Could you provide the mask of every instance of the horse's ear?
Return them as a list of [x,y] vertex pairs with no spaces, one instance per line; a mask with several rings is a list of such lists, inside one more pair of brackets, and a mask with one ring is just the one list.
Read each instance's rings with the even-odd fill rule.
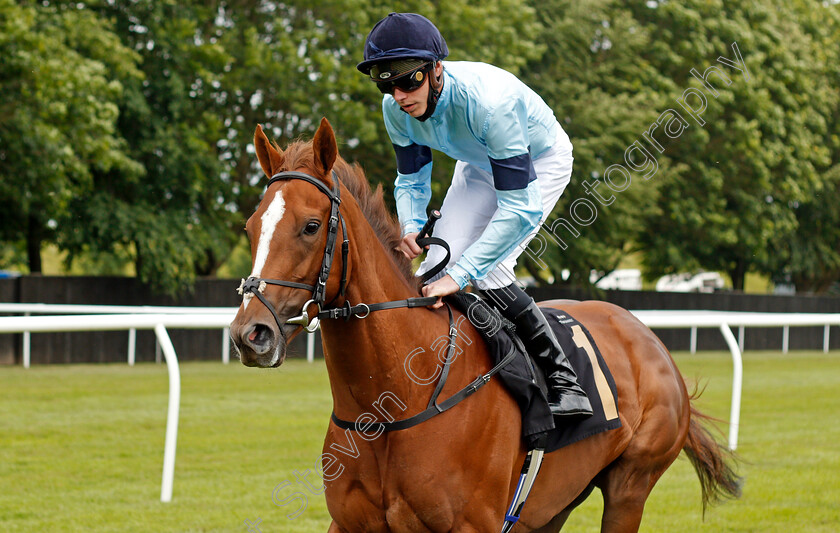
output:
[[326,118],[322,118],[319,128],[315,134],[313,141],[314,158],[317,167],[327,176],[334,165],[338,152],[337,145],[334,132],[329,122]]
[[265,174],[269,178],[281,169],[284,159],[282,152],[278,151],[269,141],[263,130],[261,125],[258,125],[255,132],[254,141],[255,150],[260,164]]

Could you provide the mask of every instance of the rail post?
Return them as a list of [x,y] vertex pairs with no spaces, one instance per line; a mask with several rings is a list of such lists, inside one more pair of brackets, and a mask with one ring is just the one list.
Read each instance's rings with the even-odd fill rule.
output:
[[163,324],[158,324],[154,328],[158,342],[161,347],[166,361],[169,378],[169,399],[165,441],[164,459],[161,490],[161,502],[171,502],[173,489],[174,469],[176,453],[180,395],[180,377],[179,366],[176,354],[167,331]]

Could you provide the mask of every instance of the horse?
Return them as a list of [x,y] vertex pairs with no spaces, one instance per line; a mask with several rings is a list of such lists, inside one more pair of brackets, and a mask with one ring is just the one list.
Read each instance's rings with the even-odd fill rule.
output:
[[[402,431],[381,431],[375,420],[399,421],[425,411],[441,368],[440,349],[453,326],[447,310],[404,304],[418,297],[420,285],[412,273],[411,262],[395,249],[401,235],[399,224],[386,208],[381,185],[372,190],[361,168],[340,157],[333,129],[324,117],[311,141],[295,141],[282,150],[257,126],[254,139],[257,159],[270,184],[245,228],[251,244],[253,271],[241,289],[244,299],[229,329],[232,341],[244,366],[277,367],[283,363],[289,341],[302,331],[320,324],[334,412],[324,440],[320,474],[324,481],[326,504],[332,520],[328,533],[381,532],[487,532],[500,530],[528,450],[522,440],[520,410],[499,379],[490,379],[486,386],[445,412]],[[614,377],[621,427],[583,439],[547,455],[514,532],[559,532],[569,515],[597,486],[603,495],[602,533],[638,532],[645,502],[656,481],[684,450],[701,480],[703,505],[739,494],[739,481],[729,452],[711,434],[705,416],[695,409],[682,377],[664,344],[628,311],[603,301],[548,301],[545,306],[561,306],[589,330]],[[493,367],[486,345],[471,324],[457,311],[453,314],[459,329],[456,357],[439,397],[447,398]],[[340,427],[335,419],[356,421],[356,431]],[[404,302],[390,307],[382,302]]]

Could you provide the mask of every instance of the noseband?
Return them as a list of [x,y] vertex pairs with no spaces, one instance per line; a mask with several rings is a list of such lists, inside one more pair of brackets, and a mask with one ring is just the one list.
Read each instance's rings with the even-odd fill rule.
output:
[[[345,222],[339,208],[341,202],[339,181],[335,171],[332,172],[333,186],[332,191],[321,181],[305,173],[293,171],[285,171],[273,175],[267,184],[266,189],[277,181],[295,179],[303,180],[315,186],[331,200],[331,210],[328,225],[327,241],[318,278],[314,285],[273,279],[250,277],[242,282],[238,290],[240,295],[251,294],[256,296],[272,313],[279,327],[283,325],[273,306],[262,296],[267,284],[276,285],[311,291],[313,296],[304,304],[299,316],[289,319],[284,323],[302,326],[307,332],[312,333],[319,327],[322,306],[325,300],[326,286],[334,257],[339,221],[344,239],[342,243],[342,274],[338,296],[344,295],[347,279],[347,261],[349,250],[349,241]],[[307,310],[312,303],[318,307],[318,314],[310,320]]]

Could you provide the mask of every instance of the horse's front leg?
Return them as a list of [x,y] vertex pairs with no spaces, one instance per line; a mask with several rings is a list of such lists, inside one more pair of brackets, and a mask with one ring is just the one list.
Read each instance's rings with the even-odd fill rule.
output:
[[340,528],[335,522],[336,521],[332,521],[329,528],[327,533],[347,533],[344,529]]

